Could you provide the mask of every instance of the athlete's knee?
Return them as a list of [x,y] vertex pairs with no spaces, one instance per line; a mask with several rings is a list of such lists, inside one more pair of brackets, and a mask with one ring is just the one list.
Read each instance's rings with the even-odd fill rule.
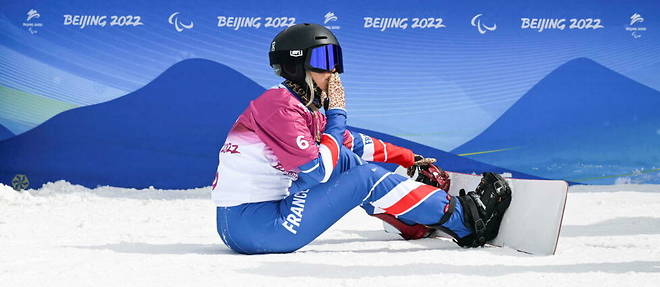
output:
[[339,156],[339,169],[342,173],[347,171],[357,166],[358,166],[362,165],[366,163],[358,156],[355,153],[343,146],[341,146]]
[[387,173],[388,171],[382,167],[372,163],[367,163],[365,164],[353,167],[350,171],[363,177],[375,177],[379,178],[383,175]]

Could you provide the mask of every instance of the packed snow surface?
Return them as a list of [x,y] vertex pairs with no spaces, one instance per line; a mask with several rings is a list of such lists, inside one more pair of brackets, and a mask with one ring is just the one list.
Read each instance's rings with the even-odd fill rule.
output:
[[0,184],[0,285],[5,286],[600,286],[658,286],[660,279],[660,185],[575,186],[570,189],[557,253],[553,256],[535,256],[504,248],[489,247],[474,249],[463,249],[446,239],[401,240],[394,235],[383,232],[381,223],[358,208],[348,214],[313,243],[292,254],[256,255],[250,256],[236,254],[223,245],[215,229],[215,210],[208,189],[180,191],[148,189],[140,190],[105,187],[90,189],[60,181],[48,184],[37,190],[18,192]]

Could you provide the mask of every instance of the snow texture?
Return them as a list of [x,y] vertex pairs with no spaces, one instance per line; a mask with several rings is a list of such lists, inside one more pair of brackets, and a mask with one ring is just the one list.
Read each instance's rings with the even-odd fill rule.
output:
[[365,215],[359,208],[352,211],[314,242],[295,253],[249,256],[236,254],[222,244],[215,230],[215,211],[208,188],[183,191],[147,189],[141,190],[106,187],[90,189],[61,181],[47,184],[37,190],[19,192],[0,184],[0,282],[4,286],[342,286],[655,286],[660,280],[660,185],[573,186],[570,190],[557,254],[553,256],[533,256],[505,248],[462,249],[446,239],[429,239],[405,241],[383,231],[381,222]]

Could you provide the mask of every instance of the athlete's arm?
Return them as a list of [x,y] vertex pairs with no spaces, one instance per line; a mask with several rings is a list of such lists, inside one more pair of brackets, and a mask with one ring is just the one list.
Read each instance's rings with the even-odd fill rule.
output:
[[369,161],[392,163],[400,165],[407,168],[412,166],[415,162],[415,154],[409,149],[401,147],[395,145],[367,135],[357,132],[346,130],[344,136],[344,140],[343,145],[359,156],[364,160]]
[[347,153],[347,149],[342,150],[343,135],[346,127],[346,112],[342,109],[331,109],[326,111],[327,123],[325,132],[321,137],[321,142],[317,144],[303,116],[306,111],[300,106],[281,106],[264,118],[255,117],[256,134],[274,153],[282,167],[286,170],[299,170],[298,179],[293,184],[292,188],[296,190],[302,190],[321,183],[327,182],[335,169],[347,165],[349,160],[358,160],[352,153]]
[[326,125],[319,146],[319,157],[299,167],[301,171],[298,175],[298,179],[292,183],[290,191],[303,190],[318,184],[327,182],[336,170],[338,174],[343,170],[347,170],[354,161],[361,161],[358,157],[343,146],[344,136],[346,129],[347,114],[345,108],[345,103],[344,90],[338,75],[339,74],[335,73],[329,77],[328,88],[326,95],[328,99],[328,105],[325,112],[326,118]]
[[344,133],[346,130],[346,112],[344,109],[334,108],[326,111],[327,123],[319,145],[318,146],[319,154],[317,158],[299,166],[300,172],[297,180],[293,182],[291,190],[303,190],[328,181],[333,173],[336,169],[343,170],[350,166],[352,161],[360,161],[356,155],[342,145],[344,138]]

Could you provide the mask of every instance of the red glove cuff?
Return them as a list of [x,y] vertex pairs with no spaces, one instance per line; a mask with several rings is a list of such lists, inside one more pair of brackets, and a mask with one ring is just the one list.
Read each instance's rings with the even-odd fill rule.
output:
[[394,163],[407,168],[411,167],[414,163],[414,154],[411,150],[388,143],[385,143],[385,147],[387,154],[387,160],[386,162],[390,163]]

